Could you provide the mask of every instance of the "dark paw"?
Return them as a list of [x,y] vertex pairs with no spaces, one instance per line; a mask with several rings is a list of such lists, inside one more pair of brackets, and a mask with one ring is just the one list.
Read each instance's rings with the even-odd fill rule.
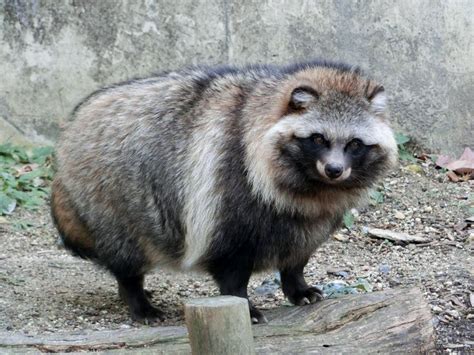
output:
[[256,308],[252,305],[250,305],[250,315],[252,323],[253,324],[263,324],[268,323],[268,321],[262,312]]
[[153,296],[153,292],[155,291],[144,289],[145,296],[150,300],[151,300]]
[[[125,303],[127,303],[127,295],[124,291],[123,289],[119,288],[119,298]],[[143,291],[146,298],[151,301],[153,296],[154,291],[145,289]]]
[[144,305],[134,309],[130,309],[131,316],[134,321],[144,324],[149,325],[156,324],[165,319],[163,312],[157,308],[151,305]]
[[294,304],[299,306],[303,306],[303,305],[315,303],[323,299],[323,292],[319,288],[315,287],[310,287],[300,290],[295,290],[294,294],[288,295],[289,301]]

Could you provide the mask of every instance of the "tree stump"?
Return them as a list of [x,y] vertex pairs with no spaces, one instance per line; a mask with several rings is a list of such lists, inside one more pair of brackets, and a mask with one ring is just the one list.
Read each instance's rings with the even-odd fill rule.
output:
[[[419,289],[414,288],[408,289],[399,288],[378,292],[346,296],[335,299],[327,299],[315,304],[299,307],[282,307],[264,312],[270,323],[263,325],[252,326],[256,354],[355,353],[426,353],[435,348],[431,312]],[[183,325],[173,327],[145,327],[134,329],[84,332],[80,334],[74,333],[62,333],[33,336],[10,332],[0,332],[0,353],[55,352],[89,351],[126,354],[190,354],[191,350],[187,331]]]
[[249,315],[249,307],[247,299],[231,296],[221,296],[217,297],[193,299],[185,303],[185,316],[192,352],[193,355],[199,355],[203,354],[212,355],[247,355],[255,354],[252,330]]

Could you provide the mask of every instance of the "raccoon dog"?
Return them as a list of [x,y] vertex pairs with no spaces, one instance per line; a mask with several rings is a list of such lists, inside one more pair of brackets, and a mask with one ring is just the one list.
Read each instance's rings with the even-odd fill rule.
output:
[[[109,270],[117,278],[120,297],[127,303],[133,319],[148,322],[162,317],[162,312],[151,304],[144,289],[144,275],[156,266],[187,270],[201,270],[211,274],[223,294],[247,298],[247,287],[251,273],[271,269],[280,270],[283,292],[293,304],[302,305],[320,300],[322,291],[305,283],[303,270],[312,254],[339,226],[344,212],[358,203],[368,190],[396,161],[396,143],[385,117],[386,95],[382,87],[347,65],[324,62],[310,62],[286,66],[269,66],[193,68],[120,84],[97,91],[81,103],[73,112],[74,119],[57,146],[57,171],[52,190],[52,213],[57,228],[66,247],[79,256],[90,259]],[[263,314],[250,304],[250,315],[254,322],[265,322]]]

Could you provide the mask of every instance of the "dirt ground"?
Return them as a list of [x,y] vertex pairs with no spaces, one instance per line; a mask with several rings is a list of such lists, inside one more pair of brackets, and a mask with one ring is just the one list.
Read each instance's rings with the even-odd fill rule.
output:
[[[456,183],[448,182],[443,173],[434,169],[432,163],[426,162],[418,172],[404,164],[380,185],[385,202],[370,205],[357,211],[355,224],[349,229],[345,228],[315,253],[305,271],[309,284],[324,284],[331,281],[342,280],[350,284],[363,277],[373,286],[373,291],[415,285],[421,288],[431,308],[437,336],[437,348],[439,352],[468,352],[474,350],[474,290],[473,273],[474,225],[466,221],[472,212],[474,181]],[[17,211],[12,215],[0,218],[0,330],[30,334],[139,327],[144,326],[130,321],[126,308],[119,300],[116,285],[112,277],[90,263],[71,256],[65,251],[58,248],[57,237],[49,216],[49,206],[35,212]],[[153,291],[153,301],[166,312],[167,318],[163,325],[173,325],[183,323],[182,305],[187,298],[217,295],[217,290],[210,278],[203,275],[185,275],[158,270],[147,278],[147,288]],[[260,288],[263,280],[274,278],[274,272],[253,277],[250,287],[250,296],[260,308],[267,309],[287,304],[280,290],[263,296]],[[427,243],[401,245],[370,237],[366,228],[381,228],[429,238]]]

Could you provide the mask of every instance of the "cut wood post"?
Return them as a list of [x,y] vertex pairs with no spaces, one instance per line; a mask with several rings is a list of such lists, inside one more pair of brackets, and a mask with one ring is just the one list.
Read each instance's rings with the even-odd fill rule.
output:
[[249,313],[249,307],[247,299],[231,296],[220,296],[216,297],[194,299],[185,303],[185,315],[186,325],[188,330],[192,353],[196,355],[206,354],[213,355],[255,354],[254,344]]

